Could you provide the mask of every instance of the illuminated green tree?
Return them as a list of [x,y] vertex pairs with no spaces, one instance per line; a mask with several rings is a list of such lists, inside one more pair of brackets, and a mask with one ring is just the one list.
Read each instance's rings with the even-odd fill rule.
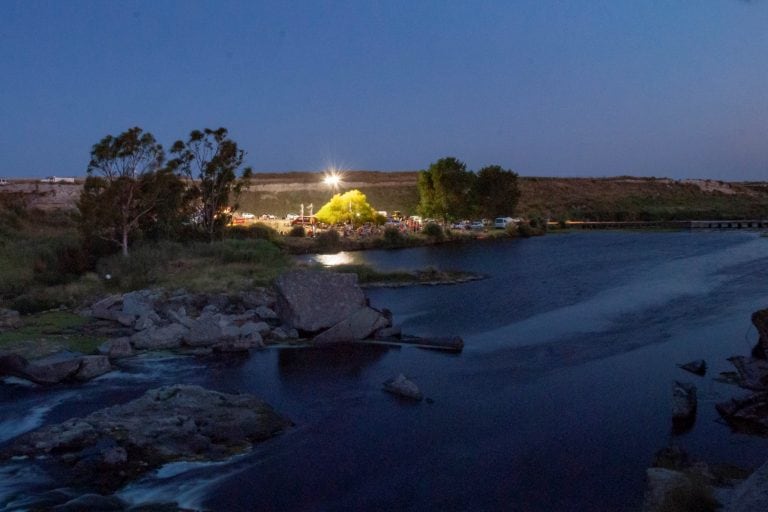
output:
[[366,222],[375,222],[378,213],[371,206],[367,201],[366,196],[360,191],[355,189],[341,194],[336,194],[315,214],[318,221],[332,225],[336,224],[349,222],[355,226],[358,226]]

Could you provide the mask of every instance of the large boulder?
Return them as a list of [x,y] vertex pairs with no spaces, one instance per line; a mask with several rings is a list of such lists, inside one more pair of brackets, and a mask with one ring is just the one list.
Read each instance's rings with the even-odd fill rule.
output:
[[193,347],[199,347],[208,346],[218,342],[225,336],[221,324],[221,316],[206,313],[197,319],[191,321],[187,324],[189,328],[182,338],[185,345]]
[[68,478],[67,484],[85,485],[103,492],[114,491],[129,480],[169,462],[184,460],[221,460],[248,449],[252,444],[270,438],[291,425],[290,421],[279,415],[266,403],[251,395],[232,395],[204,389],[198,386],[174,385],[149,391],[136,400],[95,412],[83,418],[73,418],[59,424],[46,426],[20,437],[0,455],[0,459],[22,456],[45,456],[51,458]]
[[316,345],[321,345],[339,343],[349,343],[365,339],[380,329],[391,326],[389,319],[384,316],[381,312],[369,307],[363,307],[353,312],[350,316],[323,332],[314,337],[312,341]]
[[301,331],[313,333],[331,327],[348,318],[353,313],[366,305],[366,298],[357,283],[357,276],[352,274],[307,270],[297,270],[283,274],[276,279],[275,286],[277,292],[276,311],[281,321],[285,324]]

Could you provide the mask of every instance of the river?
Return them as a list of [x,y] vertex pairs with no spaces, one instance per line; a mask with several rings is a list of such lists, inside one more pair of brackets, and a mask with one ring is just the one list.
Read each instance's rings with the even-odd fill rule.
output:
[[[435,268],[475,271],[488,277],[460,285],[367,290],[373,306],[389,308],[406,334],[463,336],[466,348],[459,356],[414,348],[267,349],[242,357],[215,359],[155,355],[131,359],[117,371],[81,386],[44,390],[10,379],[0,386],[0,443],[33,428],[139,396],[146,388],[173,382],[195,383],[225,392],[248,392],[262,397],[297,424],[289,431],[224,464],[172,464],[120,491],[119,496],[130,503],[175,501],[192,509],[309,511],[404,510],[635,511],[641,506],[645,472],[657,450],[676,443],[701,460],[755,467],[768,460],[768,440],[732,433],[718,418],[713,404],[738,394],[737,388],[714,380],[720,372],[733,370],[726,357],[749,353],[757,334],[749,319],[752,311],[768,306],[768,240],[750,232],[598,232],[551,235],[536,238],[390,251],[375,251],[320,257],[324,263],[368,263],[382,270]],[[57,483],[25,460],[0,467],[0,510],[24,509]],[[699,413],[693,429],[681,435],[671,433],[671,385],[674,379],[695,382],[699,391]],[[402,372],[414,380],[432,403],[409,404],[381,391],[381,382]],[[675,364],[702,358],[710,365],[705,378],[679,370]]]

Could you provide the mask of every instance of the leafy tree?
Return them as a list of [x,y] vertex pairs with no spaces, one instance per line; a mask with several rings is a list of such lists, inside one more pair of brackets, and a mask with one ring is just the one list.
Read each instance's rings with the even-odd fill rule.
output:
[[120,247],[124,256],[128,256],[129,236],[139,229],[141,221],[158,207],[161,191],[155,187],[147,186],[164,161],[164,152],[151,133],[144,133],[141,128],[134,127],[117,136],[108,135],[92,148],[84,189],[78,203],[81,230],[84,235],[109,240]]
[[340,194],[335,194],[316,214],[317,220],[331,225],[336,224],[349,222],[355,226],[358,226],[366,222],[374,222],[378,213],[370,206],[365,195],[357,189]]
[[192,131],[187,141],[176,141],[170,151],[177,156],[171,162],[172,168],[185,174],[193,182],[190,189],[191,196],[196,201],[197,211],[194,217],[210,241],[220,238],[231,217],[231,211],[237,209],[236,202],[243,187],[247,185],[252,175],[251,167],[247,167],[242,170],[242,174],[238,177],[238,173],[242,166],[245,154],[234,141],[229,138],[227,129],[222,127],[215,130],[207,128],[202,131],[196,130]]
[[472,198],[473,186],[476,176],[471,172],[467,171],[464,163],[453,157],[446,157],[432,163],[426,171],[420,171],[418,184],[420,197],[419,212],[425,217],[436,217],[446,221],[470,216],[473,212],[474,202]]
[[485,166],[478,173],[474,185],[473,197],[476,202],[478,214],[483,217],[492,218],[509,215],[513,213],[517,205],[520,195],[517,173],[510,170],[506,170],[497,165]]

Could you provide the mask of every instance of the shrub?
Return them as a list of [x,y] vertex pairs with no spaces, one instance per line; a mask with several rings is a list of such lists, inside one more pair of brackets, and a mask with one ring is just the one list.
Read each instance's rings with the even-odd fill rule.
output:
[[278,239],[278,234],[276,230],[265,224],[261,223],[257,223],[249,226],[237,226],[229,228],[226,233],[228,238],[241,239],[261,239],[270,241],[274,241]]
[[316,242],[318,251],[323,252],[335,252],[339,250],[340,244],[340,237],[338,232],[334,229],[330,229],[320,233],[316,237]]
[[525,222],[521,222],[517,227],[517,233],[518,235],[526,238],[530,237],[534,234],[534,230],[531,225]]
[[303,226],[299,225],[294,225],[290,230],[288,234],[288,236],[295,237],[302,237],[306,236],[306,232]]
[[392,226],[385,227],[382,238],[384,246],[387,247],[400,247],[404,245],[406,241],[406,238],[400,230]]
[[434,239],[439,240],[443,239],[444,234],[441,226],[433,222],[429,222],[431,223],[426,224],[422,230],[424,234],[430,238]]
[[165,270],[165,266],[168,261],[184,253],[184,248],[180,243],[164,241],[166,242],[136,245],[127,258],[118,253],[101,259],[96,266],[97,272],[102,276],[109,275],[108,285],[115,288],[131,290],[145,288],[156,283]]

